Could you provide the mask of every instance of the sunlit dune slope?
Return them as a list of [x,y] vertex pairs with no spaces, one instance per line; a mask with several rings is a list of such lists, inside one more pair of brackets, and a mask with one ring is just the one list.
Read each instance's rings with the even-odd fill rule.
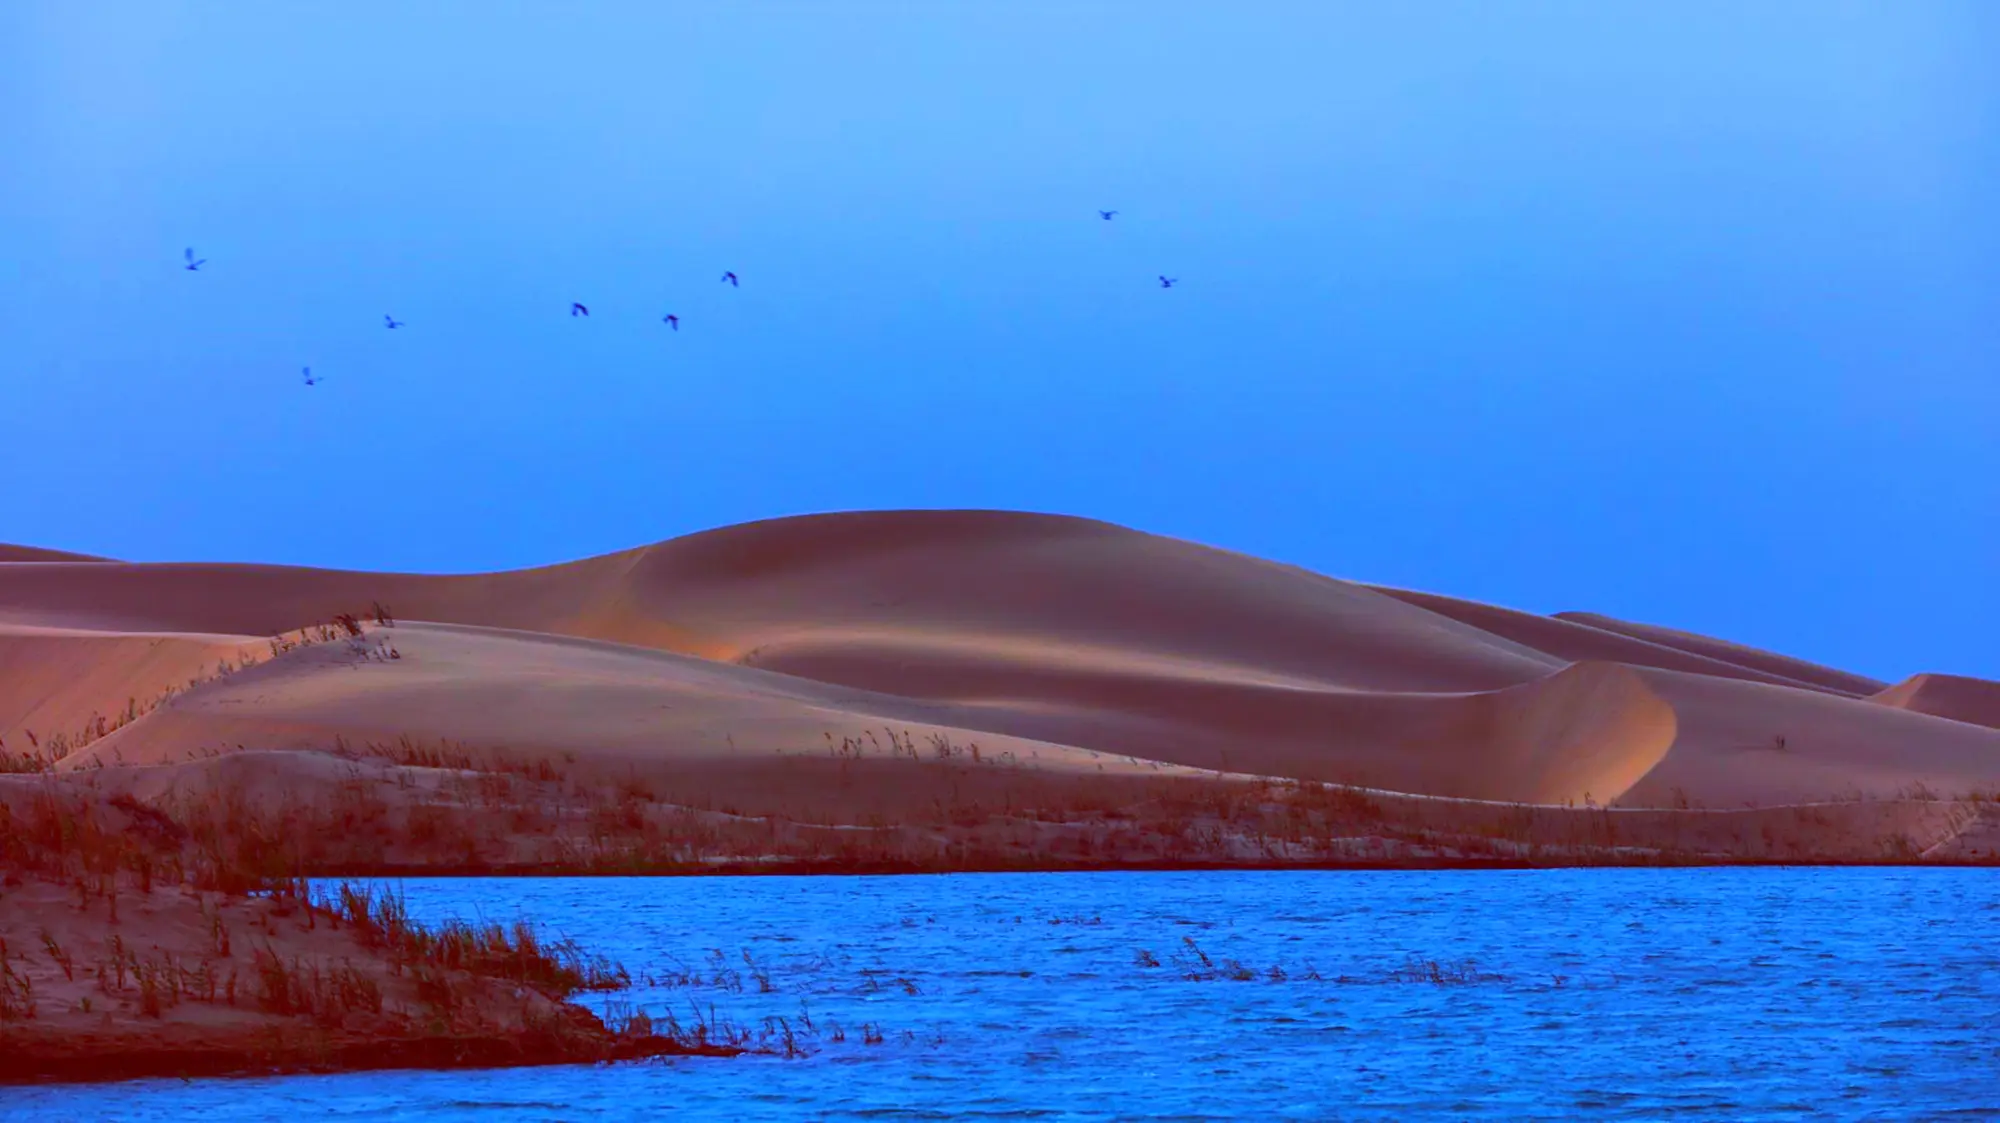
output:
[[267,647],[263,638],[183,634],[150,634],[24,627],[0,624],[0,751],[26,752],[66,747],[80,731],[130,719],[151,708],[165,692],[217,674],[219,663],[235,664]]
[[1870,700],[1883,705],[2000,730],[2000,683],[1976,678],[1943,674],[1918,674],[1872,696]]
[[[538,569],[475,575],[372,574],[258,565],[89,563],[0,565],[0,732],[12,750],[23,722],[76,723],[173,684],[242,643],[384,602],[403,623],[366,638],[397,645],[401,659],[371,662],[335,643],[293,651],[194,690],[92,744],[79,760],[164,760],[233,748],[321,748],[409,736],[655,767],[727,767],[779,781],[787,758],[886,724],[982,745],[1046,769],[1191,768],[1353,782],[1417,793],[1506,800],[1658,802],[1687,796],[1715,803],[1892,791],[1913,782],[1966,785],[2000,778],[1999,732],[1872,700],[1872,680],[1714,640],[1589,616],[1540,617],[1430,594],[1374,588],[1208,547],[1083,519],[1003,512],[905,511],[803,516],[727,527],[624,552]],[[1786,735],[1786,751],[1755,747]]]
[[[114,757],[134,764],[179,760],[209,750],[244,747],[329,749],[340,739],[358,748],[406,739],[429,748],[445,740],[515,752],[527,759],[572,753],[614,763],[685,763],[827,751],[826,736],[860,736],[891,723],[921,736],[933,731],[963,736],[936,707],[672,653],[567,637],[421,622],[375,630],[358,645],[336,642],[308,646],[189,692],[144,721],[97,741],[65,764],[79,766]],[[994,753],[1014,748],[1053,767],[1093,768],[1106,757],[1083,750],[987,738]]]

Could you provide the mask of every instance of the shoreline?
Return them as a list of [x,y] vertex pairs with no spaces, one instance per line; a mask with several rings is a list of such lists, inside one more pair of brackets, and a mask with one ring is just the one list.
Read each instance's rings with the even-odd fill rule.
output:
[[641,1012],[602,1017],[571,999],[582,992],[622,990],[632,981],[623,967],[526,923],[414,922],[400,895],[346,882],[325,893],[271,865],[269,853],[126,797],[71,789],[18,808],[0,799],[0,1086],[176,1076],[589,1063],[673,1055],[728,1056],[747,1050],[705,1024],[657,1026]]
[[740,1055],[747,1050],[726,1046],[685,1046],[665,1041],[616,1043],[601,1049],[573,1049],[528,1042],[513,1034],[404,1038],[379,1038],[318,1033],[308,1030],[287,1035],[235,1035],[166,1043],[138,1035],[74,1042],[39,1040],[27,1034],[0,1032],[0,1087],[63,1084],[99,1084],[159,1078],[239,1078],[414,1069],[438,1071],[612,1063],[673,1056],[724,1058]]
[[1177,781],[1059,790],[974,815],[941,805],[933,821],[896,823],[870,811],[865,825],[799,821],[774,808],[697,791],[651,791],[632,778],[527,780],[513,774],[277,753],[240,753],[190,765],[45,774],[0,787],[0,1085],[403,1068],[508,1067],[755,1052],[769,1043],[714,1025],[655,1024],[630,1008],[607,1023],[569,997],[631,984],[624,970],[565,942],[543,943],[531,925],[413,924],[395,890],[366,883],[411,878],[891,876],[1002,873],[1772,868],[1776,867],[1997,868],[1991,799],[1924,799],[1733,810],[1599,809],[1408,800],[1331,785]]
[[1534,861],[1515,859],[1433,859],[1330,861],[1254,861],[1232,862],[1163,861],[1148,863],[1087,862],[1039,864],[973,863],[962,865],[883,863],[857,866],[838,863],[755,863],[619,870],[596,867],[461,865],[395,865],[340,867],[306,874],[312,880],[351,881],[440,878],[670,878],[937,876],[1045,873],[1194,872],[1450,872],[1563,870],[1793,868],[2000,869],[2000,859],[1880,860],[1705,859],[1645,861]]

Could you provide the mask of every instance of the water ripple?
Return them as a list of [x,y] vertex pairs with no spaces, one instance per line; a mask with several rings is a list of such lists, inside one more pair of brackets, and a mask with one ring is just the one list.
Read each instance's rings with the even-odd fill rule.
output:
[[1994,955],[2000,876],[1989,870],[1752,870],[1133,873],[844,878],[411,880],[403,886],[420,917],[527,915],[624,961],[645,983],[619,998],[655,1013],[709,1008],[746,1025],[770,1017],[813,1026],[807,1058],[704,1059],[464,1073],[385,1073],[0,1090],[0,1118],[158,1120],[572,1120],[625,1119],[646,1108],[693,1117],[867,1119],[1315,1119],[2000,1118],[2000,958]]

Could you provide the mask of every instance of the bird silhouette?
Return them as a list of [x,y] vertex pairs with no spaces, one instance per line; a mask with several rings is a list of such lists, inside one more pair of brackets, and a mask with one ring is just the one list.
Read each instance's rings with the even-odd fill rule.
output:
[[205,259],[197,260],[194,256],[194,252],[191,247],[184,250],[184,258],[186,262],[185,268],[189,271],[197,271],[201,265],[205,264]]
[[589,311],[587,307],[581,303],[573,302],[570,308],[570,314],[572,317],[581,316],[588,317]]
[[1112,220],[1119,212],[1115,210],[1100,210],[1099,213],[1102,219],[1106,221]]
[[723,273],[721,280],[730,284],[734,287],[740,287],[739,281],[737,275],[732,271]]
[[309,366],[302,369],[303,384],[309,387],[319,384],[317,383],[323,379],[318,379],[313,376]]
[[1170,278],[1163,275],[1158,277],[1162,288],[1171,288],[1177,282],[1178,278]]
[[672,330],[678,331],[679,325],[679,317],[675,314],[669,314],[663,317],[663,322],[667,324]]
[[391,315],[385,314],[384,318],[386,327],[393,330],[404,326],[403,322],[395,320]]

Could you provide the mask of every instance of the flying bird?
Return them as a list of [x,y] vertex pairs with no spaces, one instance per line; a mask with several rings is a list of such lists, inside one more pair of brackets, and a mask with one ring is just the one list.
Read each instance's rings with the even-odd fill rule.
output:
[[316,379],[312,374],[309,366],[302,369],[302,375],[304,384],[309,387],[317,384],[323,379]]
[[737,275],[732,271],[723,273],[721,280],[730,284],[734,287],[740,287],[739,281]]
[[572,317],[581,316],[588,317],[589,311],[587,307],[581,303],[573,302],[570,308],[570,314]]
[[392,315],[384,314],[385,324],[388,329],[396,329],[404,326],[403,322],[394,319]]
[[675,314],[669,314],[663,317],[663,322],[667,324],[672,330],[678,331],[679,325],[679,317]]
[[1119,212],[1115,210],[1100,210],[1098,212],[1103,220],[1108,221],[1112,220]]
[[189,271],[197,271],[201,265],[205,264],[205,259],[196,260],[192,247],[184,249],[184,258],[186,262],[185,268]]
[[1162,288],[1171,288],[1177,282],[1178,278],[1169,278],[1163,275],[1159,275],[1159,280]]

